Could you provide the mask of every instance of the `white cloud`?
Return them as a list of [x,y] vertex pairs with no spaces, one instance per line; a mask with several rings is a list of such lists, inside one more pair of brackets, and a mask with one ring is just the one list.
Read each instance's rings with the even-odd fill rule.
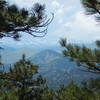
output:
[[70,29],[70,37],[75,40],[80,41],[85,41],[83,42],[88,41],[95,41],[96,38],[95,37],[99,36],[100,37],[99,31],[100,32],[99,26],[97,26],[97,23],[92,16],[88,16],[84,15],[85,14],[81,11],[80,11],[78,12],[73,16],[74,20],[66,23],[65,25],[66,29],[68,26]]
[[34,4],[35,3],[39,2],[39,3],[43,4],[48,0],[44,1],[46,0],[6,0],[9,1],[10,4],[15,4],[19,6],[21,8],[25,7],[26,8],[31,8]]
[[51,4],[55,7],[57,8],[61,5],[60,4],[58,1],[54,0],[54,2],[53,0]]
[[59,40],[60,38],[65,37],[69,39],[67,40],[74,41],[86,41],[86,40],[90,41],[98,39],[99,36],[100,38],[100,31],[99,26],[96,26],[96,21],[90,16],[88,16],[84,15],[82,6],[81,5],[80,0],[49,0],[10,0],[8,1],[14,2],[21,7],[26,7],[30,8],[35,2],[45,3],[46,5],[46,9],[48,13],[51,12],[53,12],[55,14],[54,19],[50,26],[49,27],[48,33],[45,38],[41,39],[40,38],[38,39],[27,36],[26,37],[28,38],[23,37],[21,43],[25,44],[30,43],[30,44],[34,43],[43,45],[44,44],[56,44]]

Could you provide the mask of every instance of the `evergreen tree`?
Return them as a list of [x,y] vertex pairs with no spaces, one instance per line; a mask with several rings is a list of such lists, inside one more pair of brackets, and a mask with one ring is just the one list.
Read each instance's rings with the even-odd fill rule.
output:
[[[63,55],[68,57],[71,60],[69,61],[74,61],[78,64],[77,65],[81,67],[83,71],[87,71],[100,74],[100,43],[99,39],[97,42],[96,40],[96,46],[98,46],[94,49],[89,48],[83,45],[83,46],[76,45],[72,44],[68,43],[70,44],[67,43],[66,39],[62,39],[60,42],[61,46],[64,47],[64,50],[62,51]],[[81,90],[80,94],[81,93],[80,95],[84,95],[78,100],[98,100],[100,99],[100,79],[95,79],[97,80],[92,79],[94,80],[91,80],[83,85],[85,87]],[[94,14],[97,20],[100,20],[100,2],[97,0],[82,0],[82,2],[84,6],[86,9],[87,14]],[[70,99],[73,100],[75,99]],[[98,90],[99,92],[97,92]],[[63,98],[62,100],[64,100]]]
[[66,39],[62,39],[60,42],[60,43],[65,49],[63,51],[64,56],[68,56],[71,61],[73,61],[77,62],[77,65],[83,67],[87,68],[86,72],[87,71],[93,72],[100,73],[100,47],[99,43],[100,45],[100,41],[97,41],[96,44],[98,47],[94,49],[88,48],[87,47],[83,45],[82,47],[77,45],[67,44]]
[[[89,72],[96,73],[100,74],[100,40],[96,41],[96,45],[97,47],[93,49],[87,47],[83,45],[84,46],[81,46],[73,44],[67,43],[66,39],[62,39],[60,42],[61,46],[64,47],[64,50],[62,51],[63,55],[69,58],[71,60],[69,61],[74,61],[76,62],[78,66],[80,66],[83,71],[87,71]],[[77,83],[76,85],[71,83],[70,85],[74,87],[72,88],[69,87],[71,86],[63,86],[63,88],[59,88],[61,89],[57,92],[58,100],[100,100],[100,80],[99,78],[97,79],[92,79],[86,82],[83,82],[82,86],[80,87],[77,86]],[[82,0],[82,3],[86,10],[86,14],[91,15],[95,15],[97,21],[99,21],[100,19],[100,1],[98,0]],[[75,89],[75,92],[73,92],[73,89]],[[68,92],[69,90],[70,92],[70,93]],[[59,92],[60,91],[62,92]]]
[[15,5],[9,5],[9,3],[4,0],[0,0],[0,38],[6,37],[10,37],[15,39],[17,40],[21,37],[20,32],[27,33],[35,37],[41,37],[45,36],[47,32],[48,26],[51,22],[53,18],[53,16],[49,19],[45,13],[45,5],[42,5],[38,3],[35,4],[31,10],[31,11],[26,10],[25,8],[21,9],[20,9]]
[[79,85],[77,84],[76,83],[72,81],[72,82],[67,85],[68,86],[61,85],[58,91],[56,91],[56,96],[57,100],[100,100],[100,91],[93,91],[87,86],[88,87],[84,87],[81,83],[81,87],[77,86]]
[[[22,59],[17,62],[11,67],[10,68],[8,72],[1,71],[0,74],[0,88],[2,92],[1,91],[1,95],[0,97],[4,99],[3,100],[31,100],[53,100],[52,90],[51,90],[46,86],[45,85],[45,80],[42,76],[38,76],[35,80],[34,76],[37,72],[38,74],[38,66],[33,64],[29,61],[26,60],[24,54],[22,58]],[[13,95],[14,97],[14,98],[12,97]]]
[[100,0],[82,0],[82,3],[86,11],[86,14],[89,15],[95,15],[96,20],[99,21],[100,19]]
[[69,85],[66,86],[62,85],[61,85],[59,90],[57,92],[56,96],[58,100],[80,100],[77,98],[81,98],[79,97],[80,95],[79,96],[80,91],[76,84],[72,81]]
[[82,82],[82,85],[84,89],[87,89],[93,91],[99,91],[100,93],[100,79],[98,78],[96,79],[91,79],[87,81]]
[[1,53],[1,52],[3,48],[1,47],[0,46],[0,66],[4,65],[3,64],[1,61],[2,60]]
[[[44,86],[45,82],[45,80],[42,76],[38,76],[35,80],[34,77],[34,75],[38,73],[38,66],[33,64],[25,59],[25,55],[23,55],[22,59],[14,64],[15,65],[11,66],[8,72],[2,71],[0,71],[0,100],[53,100],[52,90],[50,89],[46,86]],[[45,5],[42,5],[38,3],[34,4],[30,12],[24,8],[23,9],[19,9],[16,5],[9,5],[9,3],[5,0],[0,0],[0,39],[5,37],[9,37],[14,39],[18,41],[21,36],[20,32],[21,33],[27,33],[35,37],[44,37],[46,34],[48,29],[48,25],[50,24],[53,19],[53,15],[52,13],[52,18],[48,18],[46,14],[45,13]],[[2,64],[1,62],[0,64]],[[47,96],[44,96],[45,95]]]
[[[66,39],[62,39],[60,42],[61,46],[65,48],[63,51],[63,53],[64,55],[69,57],[71,61],[72,60],[73,62],[73,60],[77,62],[78,65],[82,67],[82,66],[87,68],[88,69],[87,71],[100,73],[100,43],[99,39],[98,41],[96,41],[97,48],[93,50],[94,49],[87,48],[87,47],[83,45],[82,47],[77,45],[67,44],[67,43]],[[100,20],[100,1],[98,0],[82,0],[82,3],[86,10],[87,14],[94,14],[96,16],[97,20]]]

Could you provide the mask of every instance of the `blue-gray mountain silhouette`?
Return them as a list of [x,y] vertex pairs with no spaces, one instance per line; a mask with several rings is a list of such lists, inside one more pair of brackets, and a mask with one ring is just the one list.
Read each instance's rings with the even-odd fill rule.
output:
[[100,77],[100,75],[88,72],[87,72],[80,70],[80,67],[79,69],[75,62],[68,61],[70,60],[66,57],[65,57],[61,54],[57,52],[50,50],[45,50],[43,51],[42,51],[31,57],[28,59],[30,60],[34,63],[39,65],[39,74],[41,74],[46,78],[47,82],[50,85],[48,86],[55,87],[56,87],[60,85],[61,84],[67,84],[71,81],[73,80],[79,83],[83,81],[83,80],[87,80],[91,78],[95,78]]

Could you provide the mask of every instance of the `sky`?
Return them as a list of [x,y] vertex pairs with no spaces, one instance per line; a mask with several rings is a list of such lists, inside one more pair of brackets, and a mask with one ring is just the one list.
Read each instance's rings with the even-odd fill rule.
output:
[[94,17],[90,15],[85,15],[85,10],[82,5],[80,1],[81,0],[7,0],[10,4],[14,4],[13,3],[17,5],[21,8],[26,7],[29,11],[33,4],[38,2],[46,5],[46,12],[48,15],[49,18],[51,15],[51,13],[54,13],[54,18],[52,22],[49,26],[47,35],[45,37],[41,38],[35,38],[29,35],[23,35],[23,36],[19,42],[17,42],[12,39],[8,38],[4,38],[1,40],[0,40],[3,44],[12,45],[24,46],[26,45],[43,46],[52,46],[59,45],[59,40],[62,38],[67,38],[68,41],[74,43],[91,43],[97,40],[98,39],[100,39],[100,27],[97,22],[96,22]]

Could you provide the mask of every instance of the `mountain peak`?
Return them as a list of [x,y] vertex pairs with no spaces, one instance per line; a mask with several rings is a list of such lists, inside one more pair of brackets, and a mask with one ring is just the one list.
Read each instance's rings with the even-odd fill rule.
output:
[[61,54],[55,51],[48,49],[41,51],[35,55],[29,58],[29,60],[30,60],[34,63],[38,64],[42,64],[45,63],[43,62],[48,63],[56,59],[61,57]]

